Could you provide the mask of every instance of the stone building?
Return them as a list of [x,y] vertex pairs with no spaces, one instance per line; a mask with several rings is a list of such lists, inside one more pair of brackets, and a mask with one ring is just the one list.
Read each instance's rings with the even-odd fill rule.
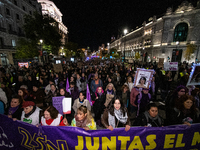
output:
[[59,31],[60,35],[61,33],[62,39],[61,38],[62,45],[65,45],[68,41],[68,31],[67,27],[63,24],[62,20],[62,16],[63,16],[59,9],[57,7],[52,1],[48,0],[37,0],[40,4],[41,2],[42,9],[42,13],[43,15],[47,15],[54,19],[58,24],[57,24]]
[[17,40],[22,37],[25,37],[25,34],[23,30],[24,20],[24,15],[32,15],[34,11],[41,12],[41,5],[35,0],[1,0],[0,3],[0,64],[2,65],[13,64],[13,55],[16,51],[15,49]]
[[143,22],[142,26],[133,31],[114,41],[110,45],[111,48],[116,48],[118,51],[122,52],[122,56],[124,56],[124,48],[125,50],[125,57],[126,61],[130,60],[135,59],[135,54],[140,57],[136,57],[141,61],[159,61],[159,58],[164,58],[164,61],[176,61],[181,62],[185,61],[184,55],[186,50],[186,44],[195,44],[197,47],[190,62],[200,61],[200,54],[199,50],[200,42],[200,4],[198,1],[196,7],[186,1],[184,1],[173,13],[172,8],[168,8],[164,16],[160,17],[161,18],[156,18],[156,16],[152,17],[149,22]]

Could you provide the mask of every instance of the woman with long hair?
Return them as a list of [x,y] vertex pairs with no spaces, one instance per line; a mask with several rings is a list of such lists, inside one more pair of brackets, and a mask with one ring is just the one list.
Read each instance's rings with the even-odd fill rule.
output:
[[65,124],[63,122],[63,116],[61,114],[60,115],[58,111],[55,107],[51,106],[48,106],[48,107],[44,109],[44,116],[41,117],[41,123],[42,125],[51,126],[65,126]]
[[125,131],[128,131],[130,128],[130,124],[131,126],[130,120],[128,116],[128,112],[126,108],[124,106],[122,102],[120,97],[116,97],[116,100],[114,97],[111,103],[110,104],[109,108],[105,109],[105,110],[101,119],[102,124],[108,129],[112,131],[113,131],[114,128],[121,127],[125,127]]
[[86,108],[88,107],[82,106],[80,106],[77,110],[77,112],[74,119],[72,121],[71,126],[75,127],[79,127],[82,128],[86,130],[96,130],[96,124],[92,116],[90,111]]
[[18,94],[23,101],[28,101],[29,97],[30,96],[28,91],[24,88],[21,88],[18,90]]
[[105,107],[108,107],[110,102],[111,102],[111,101],[116,95],[116,90],[113,84],[111,83],[109,83],[106,87],[105,92],[106,98],[105,105],[104,103]]
[[[169,116],[171,109],[173,109],[178,102],[180,97],[183,95],[184,95],[189,92],[188,91],[188,90],[185,86],[181,85],[179,86],[170,94],[169,95],[166,100],[165,104],[166,108],[166,121],[168,121],[170,116]],[[166,124],[171,124],[167,122],[166,122]]]
[[193,123],[199,123],[199,116],[197,112],[197,110],[195,104],[195,100],[193,96],[185,94],[180,97],[178,103],[176,103],[175,107],[172,109],[171,110],[169,115],[168,122],[171,125],[180,124],[184,124],[191,125]]

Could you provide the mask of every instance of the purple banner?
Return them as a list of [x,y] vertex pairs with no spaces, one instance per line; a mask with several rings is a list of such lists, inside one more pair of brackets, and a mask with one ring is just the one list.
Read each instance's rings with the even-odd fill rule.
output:
[[132,150],[139,149],[156,149],[154,150],[169,149],[175,150],[182,149],[200,149],[200,124],[195,124],[190,127],[186,125],[173,126],[167,127],[160,127],[156,128],[152,127],[133,127],[127,132],[122,128],[118,128],[113,131],[109,131],[108,129],[102,130],[85,131],[84,129],[73,127],[58,127],[46,126],[36,127],[29,124],[18,121],[14,121],[6,116],[0,114],[0,150],[22,150],[33,149],[37,150],[41,149],[62,150],[72,150],[76,149],[80,150],[85,149],[97,150],[114,149],[128,149]]

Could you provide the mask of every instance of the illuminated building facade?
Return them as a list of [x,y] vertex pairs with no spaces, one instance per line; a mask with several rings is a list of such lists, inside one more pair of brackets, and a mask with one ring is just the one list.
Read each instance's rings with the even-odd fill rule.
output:
[[1,0],[0,3],[0,65],[3,65],[14,64],[13,59],[13,55],[16,51],[15,47],[19,38],[25,37],[25,34],[23,30],[24,20],[24,15],[31,15],[36,11],[41,13],[41,5],[34,0]]
[[186,46],[188,44],[195,44],[197,47],[194,54],[192,59],[188,62],[194,62],[200,60],[200,54],[199,50],[200,42],[200,4],[198,1],[196,7],[186,1],[185,0],[173,13],[172,8],[168,8],[164,16],[157,18],[155,16],[149,19],[149,22],[144,22],[141,27],[134,30],[122,37],[110,43],[110,47],[115,48],[124,55],[124,48],[125,50],[125,55],[126,61],[134,59],[136,55],[140,57],[137,58],[141,61],[149,62],[150,61],[157,61],[158,63],[159,58],[164,58],[164,61],[176,61],[181,62],[185,61],[184,54],[185,56]]
[[64,46],[68,41],[68,31],[67,27],[63,24],[62,20],[62,16],[63,16],[59,9],[57,7],[52,1],[48,0],[38,0],[39,3],[41,3],[42,9],[42,13],[43,15],[47,15],[54,19],[58,24],[58,28],[60,33],[62,37],[61,41]]

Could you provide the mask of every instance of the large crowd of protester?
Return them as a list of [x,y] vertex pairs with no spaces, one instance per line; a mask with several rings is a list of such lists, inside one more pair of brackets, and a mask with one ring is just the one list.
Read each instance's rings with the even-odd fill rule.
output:
[[[13,66],[0,67],[0,101],[2,101],[4,106],[0,109],[5,109],[4,114],[13,119],[13,121],[19,120],[34,125],[67,126],[80,127],[86,130],[92,130],[106,128],[112,131],[115,128],[124,127],[126,131],[135,126],[156,127],[185,124],[189,126],[194,123],[200,123],[199,114],[200,100],[200,91],[199,86],[187,86],[187,82],[191,71],[191,65],[179,63],[178,71],[164,71],[162,67],[158,67],[156,62],[143,63],[141,62],[135,62],[132,64],[126,64],[116,61],[106,61],[95,60],[91,61],[75,63],[69,62],[62,64],[62,71],[56,72],[56,68],[53,67],[53,64],[46,64],[42,65],[36,64],[31,65],[27,68],[23,67],[21,68]],[[153,69],[155,71],[151,81],[150,88],[135,87],[134,82],[137,68]],[[71,114],[63,115],[52,105],[52,98],[59,96],[69,97],[72,99],[71,108]],[[89,86],[91,101],[86,98],[87,89],[87,85]],[[143,84],[147,81],[142,78],[139,82]],[[69,82],[69,86],[66,90],[67,79]],[[164,112],[164,115],[159,112]]]

